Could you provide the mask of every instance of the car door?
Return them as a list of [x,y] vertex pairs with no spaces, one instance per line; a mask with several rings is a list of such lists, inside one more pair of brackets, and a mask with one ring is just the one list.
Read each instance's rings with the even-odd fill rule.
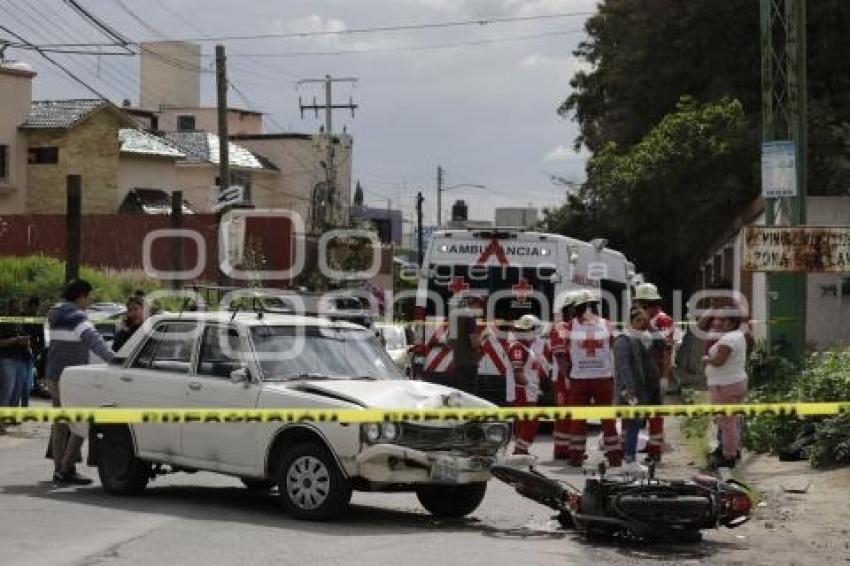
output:
[[[187,394],[190,406],[214,409],[221,408],[248,409],[256,408],[260,391],[260,382],[256,379],[257,373],[250,366],[250,351],[246,337],[241,335],[236,327],[223,324],[208,324],[204,331],[197,358],[195,371],[189,380]],[[224,424],[202,423],[184,423],[182,430],[183,453],[186,457],[199,461],[199,466],[234,473],[253,473],[257,457],[257,441],[258,423],[232,423]],[[241,381],[233,380],[230,375],[237,370],[248,370],[247,380]]]
[[[190,406],[186,395],[197,340],[200,334],[198,323],[190,321],[164,321],[156,326],[126,368],[122,369],[117,379],[112,380],[111,391],[116,406],[162,408],[179,408]],[[181,424],[137,424],[132,426],[140,455],[167,461],[172,456],[181,454]]]

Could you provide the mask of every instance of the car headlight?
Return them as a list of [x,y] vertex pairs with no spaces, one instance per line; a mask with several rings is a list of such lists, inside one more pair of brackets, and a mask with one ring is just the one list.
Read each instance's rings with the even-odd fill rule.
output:
[[401,436],[401,428],[398,423],[388,422],[382,423],[367,423],[362,425],[361,429],[363,437],[368,443],[373,444],[381,442],[396,442]]
[[506,442],[508,438],[507,437],[508,435],[506,427],[502,426],[489,426],[486,431],[486,437],[487,441],[496,444],[502,444]]
[[398,439],[400,435],[400,427],[395,423],[387,422],[382,424],[382,431],[383,437],[385,441],[392,442]]
[[378,442],[381,438],[382,431],[380,425],[373,423],[368,423],[363,425],[362,426],[362,432],[365,439],[370,443],[374,443]]

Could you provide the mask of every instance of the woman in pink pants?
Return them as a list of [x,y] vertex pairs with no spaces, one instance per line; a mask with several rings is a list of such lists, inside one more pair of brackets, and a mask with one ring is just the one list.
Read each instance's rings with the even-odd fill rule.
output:
[[[722,334],[717,342],[711,346],[708,355],[703,357],[710,400],[712,404],[735,404],[744,402],[747,394],[747,376],[746,372],[747,346],[746,337],[741,327],[741,315],[736,311],[727,311],[717,319],[718,329]],[[740,417],[734,416],[718,417],[718,425],[720,432],[721,448],[723,459],[721,467],[734,467],[739,454],[740,442]]]

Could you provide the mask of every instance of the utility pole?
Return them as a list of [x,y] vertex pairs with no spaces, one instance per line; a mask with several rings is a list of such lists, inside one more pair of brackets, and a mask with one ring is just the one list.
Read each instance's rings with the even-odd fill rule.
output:
[[79,278],[79,270],[81,257],[81,175],[67,175],[66,182],[67,199],[66,204],[66,262],[65,279],[66,283]]
[[417,246],[418,264],[421,269],[424,260],[423,245],[423,204],[424,198],[421,191],[418,191],[416,199],[417,221]]
[[442,213],[441,198],[443,187],[443,177],[444,171],[442,167],[438,165],[437,168],[437,227],[439,230],[442,226],[441,217],[442,219]]
[[217,98],[218,135],[219,139],[219,187],[222,191],[227,189],[230,185],[229,152],[229,141],[227,114],[227,81],[225,47],[222,45],[216,45],[216,76]]
[[[171,193],[171,228],[176,230],[183,228],[183,191],[176,190]],[[171,248],[171,269],[175,272],[179,272],[183,270],[183,238],[179,237],[172,237]],[[179,278],[172,280],[172,289],[178,289],[181,282]]]
[[[324,84],[325,99],[323,104],[318,104],[314,96],[312,104],[303,104],[301,97],[299,95],[299,104],[302,120],[305,110],[313,110],[317,119],[320,110],[324,110],[325,116],[324,132],[326,153],[325,169],[327,196],[327,208],[334,212],[337,196],[335,158],[335,151],[333,135],[333,110],[340,109],[349,109],[353,118],[358,105],[354,104],[350,96],[348,104],[334,104],[332,91],[333,83],[341,82],[356,83],[359,79],[350,77],[336,78],[326,74],[324,78],[306,79],[299,81],[296,85],[311,84]],[[326,211],[322,211],[320,229],[324,231],[327,218]],[[312,205],[314,209],[318,204],[315,194]]]
[[[766,204],[766,224],[771,225],[804,225],[807,221],[805,211],[807,188],[807,91],[806,68],[806,0],[760,0],[762,80],[762,121],[764,142],[791,141],[794,145],[796,172],[796,197],[768,198]],[[806,335],[806,287],[807,273],[767,273],[768,339],[771,347],[795,363],[802,364]]]
[[[217,44],[215,48],[216,58],[217,117],[218,121],[219,159],[219,193],[226,191],[230,186],[229,151],[229,141],[227,117],[227,81],[225,47]],[[218,280],[220,284],[226,283],[226,277],[219,267],[223,264],[219,256]],[[218,211],[218,224],[220,229],[225,206]],[[218,246],[220,255],[222,252],[222,246]]]

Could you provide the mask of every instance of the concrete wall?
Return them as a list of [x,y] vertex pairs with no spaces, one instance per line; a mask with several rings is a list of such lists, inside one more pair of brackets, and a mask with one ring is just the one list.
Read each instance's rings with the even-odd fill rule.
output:
[[0,212],[8,214],[22,213],[25,209],[26,203],[27,171],[27,145],[26,136],[17,128],[27,120],[31,100],[32,82],[35,73],[29,71],[0,66],[0,100],[2,104],[0,111],[0,145],[8,145],[7,167],[8,171],[5,178],[0,179]]
[[[164,132],[177,131],[177,118],[181,115],[193,115],[195,119],[195,130],[218,133],[218,120],[216,107],[163,107],[158,114],[158,128]],[[234,109],[228,109],[228,135],[257,135],[263,133],[262,114]]]
[[176,41],[166,41],[162,42],[147,42],[142,44],[140,60],[140,107],[155,111],[162,106],[181,106],[196,107],[200,105],[201,49],[199,45]]
[[[809,346],[821,349],[837,345],[846,346],[850,344],[850,295],[841,294],[845,283],[850,278],[850,274],[809,273],[807,279],[807,310],[806,333]],[[754,333],[757,339],[766,339],[767,327],[765,321],[769,318],[767,290],[767,277],[765,273],[747,273],[742,271],[743,236],[740,231],[726,245],[733,245],[734,255],[733,281],[735,289],[747,291],[743,281],[749,280],[750,315],[754,321]],[[850,197],[807,197],[807,224],[814,226],[850,226]],[[762,213],[752,224],[762,225],[766,222]]]
[[70,129],[41,129],[28,131],[29,147],[58,147],[58,164],[29,164],[27,174],[28,179],[26,209],[27,213],[64,213],[66,205],[66,177],[70,174],[80,174],[82,178],[82,210],[84,214],[104,214],[117,212],[117,203],[119,157],[120,151],[118,137],[119,128],[127,126],[116,114],[104,109],[91,114],[81,123]]
[[[326,176],[321,164],[327,157],[323,139],[317,136],[277,134],[269,134],[260,136],[235,136],[232,141],[266,158],[277,166],[280,171],[270,201],[273,206],[295,211],[304,219],[305,224],[309,229],[311,195],[315,186],[325,180]],[[335,157],[339,210],[335,212],[336,219],[348,219],[351,194],[352,141],[349,136],[340,136],[340,141],[335,147]]]
[[[842,288],[846,280],[850,279],[850,273],[842,274],[813,273],[808,275],[807,286],[807,341],[819,348],[827,348],[835,345],[850,346],[850,295],[842,295]],[[806,210],[807,224],[815,226],[850,226],[850,197],[808,197]]]
[[177,165],[176,172],[176,184],[184,193],[184,199],[189,202],[192,207],[200,211],[205,211],[209,210],[209,198],[210,188],[216,184],[217,168],[210,164],[190,164],[182,163]]
[[118,172],[118,189],[116,194],[115,205],[116,209],[123,201],[129,191],[136,188],[161,189],[170,192],[179,188],[177,176],[177,167],[173,158],[123,153],[121,153]]

